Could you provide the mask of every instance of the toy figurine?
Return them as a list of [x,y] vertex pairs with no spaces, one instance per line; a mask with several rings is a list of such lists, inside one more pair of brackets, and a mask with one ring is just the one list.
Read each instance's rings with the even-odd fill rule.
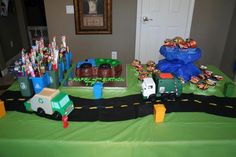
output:
[[68,120],[68,116],[62,116],[63,128],[67,128],[69,125]]

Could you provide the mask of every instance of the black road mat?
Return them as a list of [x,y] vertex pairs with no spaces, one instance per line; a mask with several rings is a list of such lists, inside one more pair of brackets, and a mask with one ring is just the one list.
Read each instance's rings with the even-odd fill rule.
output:
[[[231,98],[211,96],[205,96],[189,94],[183,94],[179,97],[174,100],[163,100],[157,99],[156,102],[144,101],[141,94],[132,95],[123,97],[119,97],[106,99],[98,99],[100,100],[87,99],[76,97],[70,96],[70,99],[73,101],[75,108],[69,116],[69,121],[116,121],[132,119],[145,116],[153,113],[153,105],[160,103],[164,104],[167,110],[166,113],[175,112],[204,112],[217,115],[236,118],[236,98]],[[6,110],[9,111],[17,111],[27,113],[30,113],[25,110],[24,102],[31,98],[27,97],[22,97],[20,92],[12,91],[7,91],[1,95],[0,99],[4,101]],[[48,114],[44,117],[52,119]]]

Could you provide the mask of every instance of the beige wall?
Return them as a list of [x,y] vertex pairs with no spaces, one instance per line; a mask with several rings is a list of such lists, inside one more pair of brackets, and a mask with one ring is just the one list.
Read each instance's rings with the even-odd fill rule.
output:
[[229,76],[232,78],[233,78],[233,65],[236,60],[236,29],[236,3],[235,6],[233,17],[231,21],[230,29],[228,34],[228,38],[227,38],[224,50],[224,53],[222,57],[222,60],[220,68]]
[[235,0],[195,0],[195,5],[192,24],[191,33],[191,37],[197,40],[199,46],[202,50],[202,59],[201,57],[200,62],[201,64],[210,65],[214,65],[218,67],[220,67],[221,62],[221,58],[222,58],[230,24],[235,2]]
[[124,63],[130,63],[134,59],[135,49],[135,36],[136,14],[136,0],[113,0],[112,3],[113,28],[113,33],[110,35],[75,35],[75,28],[74,15],[65,13],[66,4],[73,4],[73,0],[57,0],[55,4],[55,0],[44,0],[45,6],[46,16],[50,42],[53,36],[57,36],[58,38],[62,35],[66,35],[68,44],[73,52],[73,61],[77,61],[92,57],[111,57],[111,51],[114,50],[118,52],[118,58]]

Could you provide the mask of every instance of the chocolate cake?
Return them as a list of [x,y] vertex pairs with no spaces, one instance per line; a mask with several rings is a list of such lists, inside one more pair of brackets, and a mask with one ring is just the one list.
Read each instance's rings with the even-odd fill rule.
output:
[[89,77],[93,78],[97,77],[101,78],[114,77],[118,77],[121,75],[122,71],[122,65],[119,60],[111,59],[95,58],[97,59],[90,58],[92,59],[86,59],[85,61],[79,62],[77,64],[76,68],[75,73],[77,77]]

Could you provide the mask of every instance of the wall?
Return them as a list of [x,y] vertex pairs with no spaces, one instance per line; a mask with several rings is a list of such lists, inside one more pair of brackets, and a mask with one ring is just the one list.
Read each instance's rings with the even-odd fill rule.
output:
[[195,0],[195,5],[192,24],[191,33],[191,37],[197,40],[199,46],[202,50],[202,57],[200,61],[201,64],[210,65],[214,65],[218,67],[220,67],[221,63],[221,58],[222,58],[225,46],[229,28],[233,11],[235,5],[235,0],[226,0],[228,1],[222,0]]
[[[0,71],[3,69],[5,68],[5,60],[3,54],[3,52],[2,47],[0,42]],[[1,73],[2,72],[0,72],[0,73]]]
[[[10,5],[8,16],[5,17],[1,16],[0,17],[0,42],[2,49],[2,55],[4,59],[5,63],[6,62],[19,53],[19,51],[22,47],[22,43],[21,40],[19,27],[17,21],[16,9],[15,8],[14,0],[12,0]],[[10,42],[11,40],[13,43],[13,47],[11,47]],[[3,65],[3,68],[5,68],[5,65]]]
[[232,78],[233,78],[233,65],[235,61],[236,63],[236,39],[235,41],[236,33],[236,5],[235,3],[234,13],[232,18],[230,27],[224,50],[224,53],[222,57],[222,60],[220,68],[229,76]]
[[113,33],[110,35],[75,35],[75,28],[74,15],[65,13],[66,4],[73,4],[73,0],[57,0],[57,3],[53,0],[44,0],[47,21],[49,36],[50,41],[54,35],[59,38],[62,34],[67,36],[67,42],[73,52],[73,61],[77,61],[92,57],[111,57],[111,51],[114,50],[118,52],[118,58],[124,63],[130,63],[134,59],[135,47],[135,42],[136,8],[136,0],[112,0],[112,16]]
[[[15,1],[16,9],[17,19],[18,25],[20,32],[20,36],[22,44],[22,47],[26,49],[26,50],[29,49],[30,45],[29,43],[28,34],[27,34],[28,32],[26,28],[27,26],[25,17],[26,17],[25,13],[24,0],[17,0]],[[20,50],[19,48],[18,53]]]
[[[125,63],[129,63],[134,59],[135,49],[136,14],[137,0],[113,0],[113,35],[75,35],[74,19],[74,15],[66,15],[65,10],[66,4],[73,4],[72,0],[67,1],[65,0],[58,0],[56,4],[53,0],[44,0],[50,40],[54,36],[66,35],[68,39],[68,44],[74,52],[74,61],[82,60],[91,57],[110,57],[112,49],[118,51],[118,58]],[[202,50],[202,57],[200,61],[201,64],[210,65],[214,65],[220,68],[222,56],[226,58],[227,54],[223,56],[225,46],[232,15],[236,0],[195,0],[195,5],[193,18],[191,32],[191,37],[197,40],[199,46]]]

